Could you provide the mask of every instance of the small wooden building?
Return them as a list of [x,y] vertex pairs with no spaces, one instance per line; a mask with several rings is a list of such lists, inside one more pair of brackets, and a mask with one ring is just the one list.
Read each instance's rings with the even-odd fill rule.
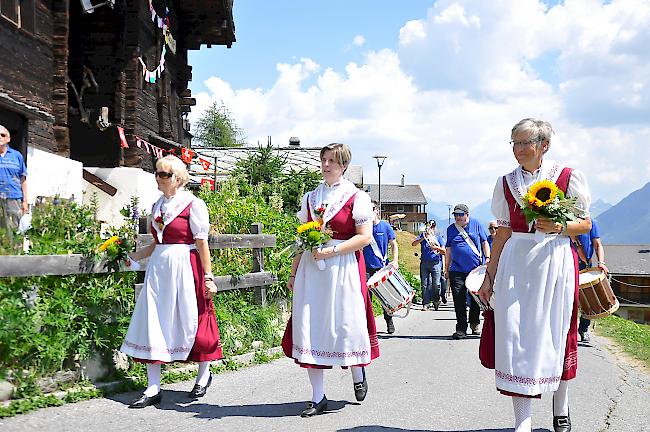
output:
[[[11,145],[25,154],[28,145],[96,167],[140,167],[150,171],[153,159],[145,147],[137,147],[136,136],[166,151],[189,145],[187,114],[195,103],[187,84],[192,78],[192,68],[188,63],[188,50],[197,49],[203,44],[231,46],[236,39],[231,0],[58,0],[0,0],[0,44],[4,64],[0,69],[0,120],[12,133]],[[125,145],[121,145],[118,126],[124,130]]]
[[[427,221],[426,206],[427,202],[420,185],[412,185],[404,184],[404,178],[400,184],[381,184],[381,206],[382,218],[386,220],[390,220],[392,215],[404,215],[401,219],[396,219],[393,224],[407,231],[414,233],[418,233],[419,227]],[[366,184],[363,189],[368,193],[373,201],[379,201],[379,188],[377,184]]]
[[610,283],[621,305],[617,314],[624,318],[643,323],[650,323],[650,245],[605,245],[605,260],[610,271]]

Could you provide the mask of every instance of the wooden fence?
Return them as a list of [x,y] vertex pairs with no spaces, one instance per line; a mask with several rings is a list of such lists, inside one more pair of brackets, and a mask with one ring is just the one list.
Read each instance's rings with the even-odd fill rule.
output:
[[[255,288],[255,302],[266,306],[266,291],[264,287],[277,282],[277,277],[273,274],[264,270],[263,248],[276,247],[276,235],[262,234],[262,223],[256,223],[251,226],[251,234],[223,234],[210,236],[208,242],[210,249],[226,249],[243,248],[252,249],[253,261],[253,267],[250,272],[238,277],[226,276],[215,276],[214,281],[220,291],[248,288]],[[80,254],[71,254],[67,255],[12,255],[0,256],[0,277],[22,277],[60,275],[108,273],[103,264],[98,263]],[[137,240],[137,249],[146,246],[153,242],[152,234],[139,234]]]

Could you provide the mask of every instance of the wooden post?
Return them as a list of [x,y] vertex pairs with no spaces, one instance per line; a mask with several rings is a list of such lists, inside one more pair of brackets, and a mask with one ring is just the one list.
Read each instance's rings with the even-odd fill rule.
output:
[[[259,248],[252,249],[253,261],[253,267],[252,272],[260,272],[264,271],[264,264],[263,249]],[[263,307],[267,307],[266,290],[264,286],[259,286],[254,288],[254,298],[255,304],[261,305]],[[262,234],[262,223],[255,223],[251,225],[251,234]]]

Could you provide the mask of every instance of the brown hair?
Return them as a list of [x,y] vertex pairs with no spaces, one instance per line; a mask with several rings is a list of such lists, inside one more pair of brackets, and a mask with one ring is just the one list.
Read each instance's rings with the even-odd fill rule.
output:
[[330,143],[322,148],[320,152],[320,159],[322,159],[325,152],[330,151],[334,152],[334,159],[343,167],[347,168],[350,162],[352,157],[350,148],[347,144],[339,143]]

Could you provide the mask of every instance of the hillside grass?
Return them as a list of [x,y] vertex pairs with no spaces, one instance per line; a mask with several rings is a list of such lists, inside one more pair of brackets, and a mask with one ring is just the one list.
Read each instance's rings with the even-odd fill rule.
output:
[[[399,251],[399,262],[400,268],[403,268],[415,275],[419,275],[419,269],[420,261],[419,257],[420,247],[419,245],[411,246],[411,243],[415,240],[416,236],[410,232],[404,231],[395,231],[397,239]],[[413,255],[418,252],[418,256]]]
[[650,325],[644,324],[640,324],[614,315],[597,320],[594,328],[595,332],[612,340],[623,349],[626,354],[641,362],[648,368],[650,368]]

